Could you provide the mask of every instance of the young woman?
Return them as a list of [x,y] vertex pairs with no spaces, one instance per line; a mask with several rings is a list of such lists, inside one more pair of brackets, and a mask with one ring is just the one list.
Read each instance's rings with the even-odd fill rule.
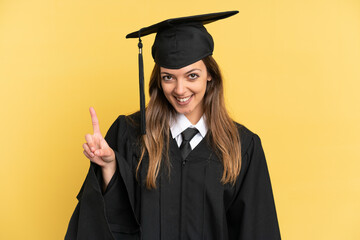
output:
[[104,139],[101,135],[97,117],[93,108],[90,108],[94,134],[85,136],[86,142],[83,146],[85,155],[91,162],[89,173],[77,197],[79,202],[69,224],[65,239],[217,239],[253,240],[258,239],[280,239],[279,229],[269,175],[265,158],[259,137],[244,126],[233,121],[227,113],[224,102],[222,77],[219,68],[212,55],[213,47],[212,38],[204,28],[203,24],[233,15],[234,11],[176,19],[164,27],[163,23],[155,26],[157,34],[153,49],[155,64],[151,77],[149,86],[150,100],[146,109],[146,135],[141,130],[141,112],[128,116],[120,115],[111,126]]

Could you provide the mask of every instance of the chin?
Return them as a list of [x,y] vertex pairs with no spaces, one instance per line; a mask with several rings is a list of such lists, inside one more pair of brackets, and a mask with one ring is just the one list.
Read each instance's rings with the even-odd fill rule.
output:
[[190,110],[186,110],[180,109],[175,108],[175,109],[177,113],[186,115],[191,113],[191,111]]

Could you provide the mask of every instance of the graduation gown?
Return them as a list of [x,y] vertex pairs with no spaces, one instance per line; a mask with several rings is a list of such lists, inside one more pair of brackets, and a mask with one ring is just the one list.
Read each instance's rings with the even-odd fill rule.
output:
[[137,178],[135,174],[140,152],[139,138],[140,134],[139,127],[140,118],[138,113],[130,116],[119,116],[112,125],[105,136],[106,140],[115,153],[117,162],[117,169],[104,194],[101,189],[102,179],[100,167],[93,163],[90,164],[89,171],[77,197],[78,203],[70,220],[65,239],[70,240],[77,239],[81,240],[110,239],[176,240],[276,240],[281,239],[268,169],[259,137],[242,125],[237,124],[241,141],[242,165],[240,173],[234,185],[228,184],[223,185],[220,181],[223,170],[221,162],[212,149],[206,137],[194,148],[185,161],[181,159],[180,151],[175,141],[171,136],[169,146],[170,174],[163,163],[157,181],[157,189],[148,190],[145,186],[148,158],[146,153]]

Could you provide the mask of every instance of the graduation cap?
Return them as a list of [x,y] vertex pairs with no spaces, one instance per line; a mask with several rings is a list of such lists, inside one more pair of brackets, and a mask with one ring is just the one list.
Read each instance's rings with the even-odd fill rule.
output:
[[215,21],[229,17],[238,13],[238,11],[228,11],[226,12],[222,12],[199,15],[177,18],[172,18],[144,28],[142,28],[138,31],[128,34],[125,38],[138,38],[139,40],[138,44],[139,52],[138,58],[139,64],[140,107],[141,115],[141,133],[146,135],[145,114],[144,76],[143,70],[142,45],[141,37],[154,33],[157,33],[152,49],[152,55],[155,61],[159,66],[172,69],[179,69],[196,62],[212,54],[214,49],[214,43],[212,37],[207,31],[204,25]]

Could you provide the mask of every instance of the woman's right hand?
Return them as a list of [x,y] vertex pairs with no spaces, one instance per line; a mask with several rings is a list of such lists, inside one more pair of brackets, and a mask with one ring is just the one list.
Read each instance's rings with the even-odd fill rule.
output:
[[108,169],[111,172],[115,171],[116,166],[115,155],[114,151],[111,149],[106,141],[103,137],[100,131],[99,124],[94,108],[90,107],[90,113],[92,121],[93,129],[93,134],[85,134],[86,143],[83,144],[84,154],[90,161],[95,163],[101,167],[103,171]]

